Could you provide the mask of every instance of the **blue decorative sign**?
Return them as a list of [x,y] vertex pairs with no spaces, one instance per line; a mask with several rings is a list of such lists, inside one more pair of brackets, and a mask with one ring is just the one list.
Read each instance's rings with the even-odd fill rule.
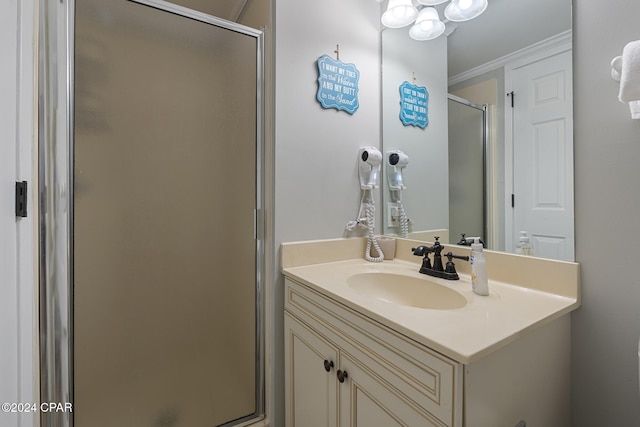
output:
[[318,74],[318,83],[317,100],[325,109],[334,108],[338,110],[343,110],[352,115],[359,108],[358,93],[358,83],[360,74],[354,64],[347,64],[333,59],[327,55],[323,55],[317,60]]
[[429,95],[426,87],[422,87],[410,84],[410,83],[406,81],[399,86],[400,96],[400,119],[405,126],[411,125],[414,126],[418,126],[424,129],[429,124],[428,115],[428,105]]

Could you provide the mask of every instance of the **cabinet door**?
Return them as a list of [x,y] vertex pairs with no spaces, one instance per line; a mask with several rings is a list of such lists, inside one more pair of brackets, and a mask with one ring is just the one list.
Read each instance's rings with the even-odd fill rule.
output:
[[405,426],[440,427],[444,425],[436,421],[434,417],[412,404],[397,391],[393,389],[373,372],[342,351],[339,369],[347,372],[347,376],[339,388],[340,412],[340,427],[384,427]]
[[306,326],[285,312],[285,381],[286,427],[337,427],[337,390],[336,367],[338,359],[338,349]]

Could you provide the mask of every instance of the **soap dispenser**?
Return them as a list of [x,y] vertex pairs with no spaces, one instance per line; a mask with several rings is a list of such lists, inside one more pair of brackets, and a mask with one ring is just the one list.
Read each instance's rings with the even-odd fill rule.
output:
[[516,246],[516,253],[521,255],[525,255],[532,256],[533,254],[533,249],[528,236],[527,231],[520,231],[519,241]]
[[471,271],[472,289],[474,293],[484,296],[489,295],[488,280],[486,268],[486,259],[483,250],[483,246],[479,238],[472,238],[470,262],[471,264]]

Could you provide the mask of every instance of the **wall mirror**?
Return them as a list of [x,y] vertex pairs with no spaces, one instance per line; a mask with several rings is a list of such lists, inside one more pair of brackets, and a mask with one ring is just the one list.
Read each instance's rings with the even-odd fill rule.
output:
[[[518,251],[521,233],[526,232],[535,256],[565,260],[574,260],[572,72],[571,0],[492,0],[483,15],[466,22],[446,22],[443,11],[449,2],[435,6],[446,25],[446,32],[434,40],[416,41],[409,36],[410,27],[382,30],[382,106],[383,198],[383,234],[427,240],[438,234],[441,242],[458,243],[463,232],[467,237],[480,236],[489,249],[512,252]],[[428,89],[428,123],[424,128],[400,121],[400,88],[405,82]],[[389,158],[399,151],[409,156],[407,164],[391,165]],[[408,234],[401,225],[403,213],[409,220]],[[394,185],[401,171],[403,188]]]

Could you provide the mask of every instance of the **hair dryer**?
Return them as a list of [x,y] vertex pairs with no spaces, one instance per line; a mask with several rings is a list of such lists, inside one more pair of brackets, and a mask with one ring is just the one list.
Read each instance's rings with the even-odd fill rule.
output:
[[408,237],[409,229],[409,220],[406,215],[402,201],[402,190],[406,188],[403,181],[403,172],[409,161],[409,157],[403,152],[399,150],[394,150],[386,153],[387,174],[391,199],[395,204],[397,211],[397,220],[401,237]]
[[390,190],[401,190],[406,188],[403,183],[403,169],[408,165],[409,157],[403,152],[399,150],[394,150],[386,153],[387,155],[387,172]]
[[[384,260],[384,255],[377,241],[375,234],[375,206],[373,196],[373,191],[377,186],[377,181],[382,161],[382,153],[375,147],[368,146],[359,148],[358,157],[358,167],[360,184],[362,192],[362,197],[357,220],[347,224],[347,229],[351,230],[358,224],[367,228],[367,246],[365,250],[365,259],[372,262],[380,262]],[[371,254],[372,246],[378,252],[378,256],[374,258]]]
[[359,173],[361,188],[363,190],[370,190],[377,187],[377,181],[382,160],[382,154],[376,147],[362,147],[359,151]]

